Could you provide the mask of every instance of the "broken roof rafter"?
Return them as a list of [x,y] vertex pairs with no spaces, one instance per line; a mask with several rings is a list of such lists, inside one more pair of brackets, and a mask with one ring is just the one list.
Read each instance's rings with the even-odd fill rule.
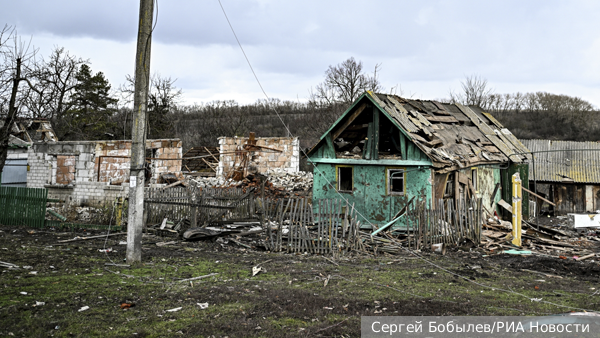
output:
[[439,171],[448,171],[476,165],[505,163],[510,161],[520,163],[530,157],[524,152],[528,149],[494,118],[477,107],[468,107],[457,104],[445,104],[435,101],[427,101],[406,99],[393,95],[366,92],[349,107],[337,120],[321,138],[318,144],[311,149],[310,154],[326,141],[326,136],[335,131],[335,135],[339,136],[361,113],[358,109],[365,107],[366,99],[390,120],[408,140],[412,142],[433,161],[433,166]]

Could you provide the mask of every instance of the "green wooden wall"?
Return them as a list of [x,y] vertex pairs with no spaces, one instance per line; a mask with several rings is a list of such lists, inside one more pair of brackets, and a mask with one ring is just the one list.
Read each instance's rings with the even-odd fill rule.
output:
[[[315,164],[313,190],[313,199],[341,199],[340,195],[347,200],[370,222],[377,225],[386,224],[414,195],[419,199],[424,198],[429,201],[432,193],[431,172],[429,166],[403,166],[401,161],[397,161],[394,165],[384,164],[377,164],[319,163]],[[400,196],[387,194],[386,168],[405,168],[405,194]],[[336,192],[336,165],[351,165],[353,169],[354,188],[352,192]],[[364,226],[370,226],[366,220],[360,220]]]

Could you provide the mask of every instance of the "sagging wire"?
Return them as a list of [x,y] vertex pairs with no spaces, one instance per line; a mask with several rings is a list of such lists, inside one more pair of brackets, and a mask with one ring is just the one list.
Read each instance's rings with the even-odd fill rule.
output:
[[[545,301],[540,298],[531,298],[527,295],[510,290],[490,286],[476,282],[464,276],[460,275],[440,266],[418,254],[411,249],[399,246],[404,250],[423,261],[447,273],[465,280],[476,285],[493,290],[497,290],[518,295],[526,298],[533,302],[539,302],[565,308],[587,311],[593,311],[570,306],[558,304],[551,302]],[[293,136],[293,134],[288,127],[277,110],[270,104],[270,98],[264,89],[245,51],[232,25],[220,0],[217,0],[220,6],[228,24],[242,52],[253,75],[263,94],[267,99],[267,103],[270,109],[274,111],[276,115],[287,131],[289,135]],[[305,151],[302,148],[301,151],[305,157],[325,180],[329,186],[334,186],[323,173],[307,155]],[[375,227],[368,219],[357,210],[354,211],[367,222],[370,226]],[[350,202],[336,189],[334,189],[341,199],[348,203]],[[420,168],[412,170],[422,170]]]
[[[283,120],[281,116],[277,110],[270,104],[271,99],[270,98],[264,89],[246,54],[242,45],[238,38],[236,33],[232,25],[220,0],[218,0],[219,4],[231,30],[251,70],[253,75],[263,94],[266,97],[269,108],[274,111],[276,115],[279,119],[288,133],[288,135],[294,136],[287,125]],[[300,151],[302,152],[304,156],[313,166],[325,180],[329,186],[335,186],[327,178],[323,173],[307,155],[305,151],[300,147]],[[369,225],[374,226],[365,216],[361,214],[358,210],[354,209],[356,213],[364,219]],[[344,201],[349,204],[350,202],[336,189],[334,189],[339,196]]]

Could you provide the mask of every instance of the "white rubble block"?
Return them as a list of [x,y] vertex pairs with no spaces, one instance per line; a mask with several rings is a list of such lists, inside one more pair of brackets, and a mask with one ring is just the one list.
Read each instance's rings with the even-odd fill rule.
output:
[[568,214],[568,221],[569,225],[571,225],[575,228],[587,228],[591,227],[596,228],[600,228],[600,214]]

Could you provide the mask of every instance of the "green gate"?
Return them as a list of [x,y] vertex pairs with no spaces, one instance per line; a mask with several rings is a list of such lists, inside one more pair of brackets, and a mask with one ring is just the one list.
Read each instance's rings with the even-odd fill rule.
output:
[[0,185],[0,224],[5,225],[25,225],[40,228],[44,227],[47,197],[47,190],[43,188],[6,187]]

